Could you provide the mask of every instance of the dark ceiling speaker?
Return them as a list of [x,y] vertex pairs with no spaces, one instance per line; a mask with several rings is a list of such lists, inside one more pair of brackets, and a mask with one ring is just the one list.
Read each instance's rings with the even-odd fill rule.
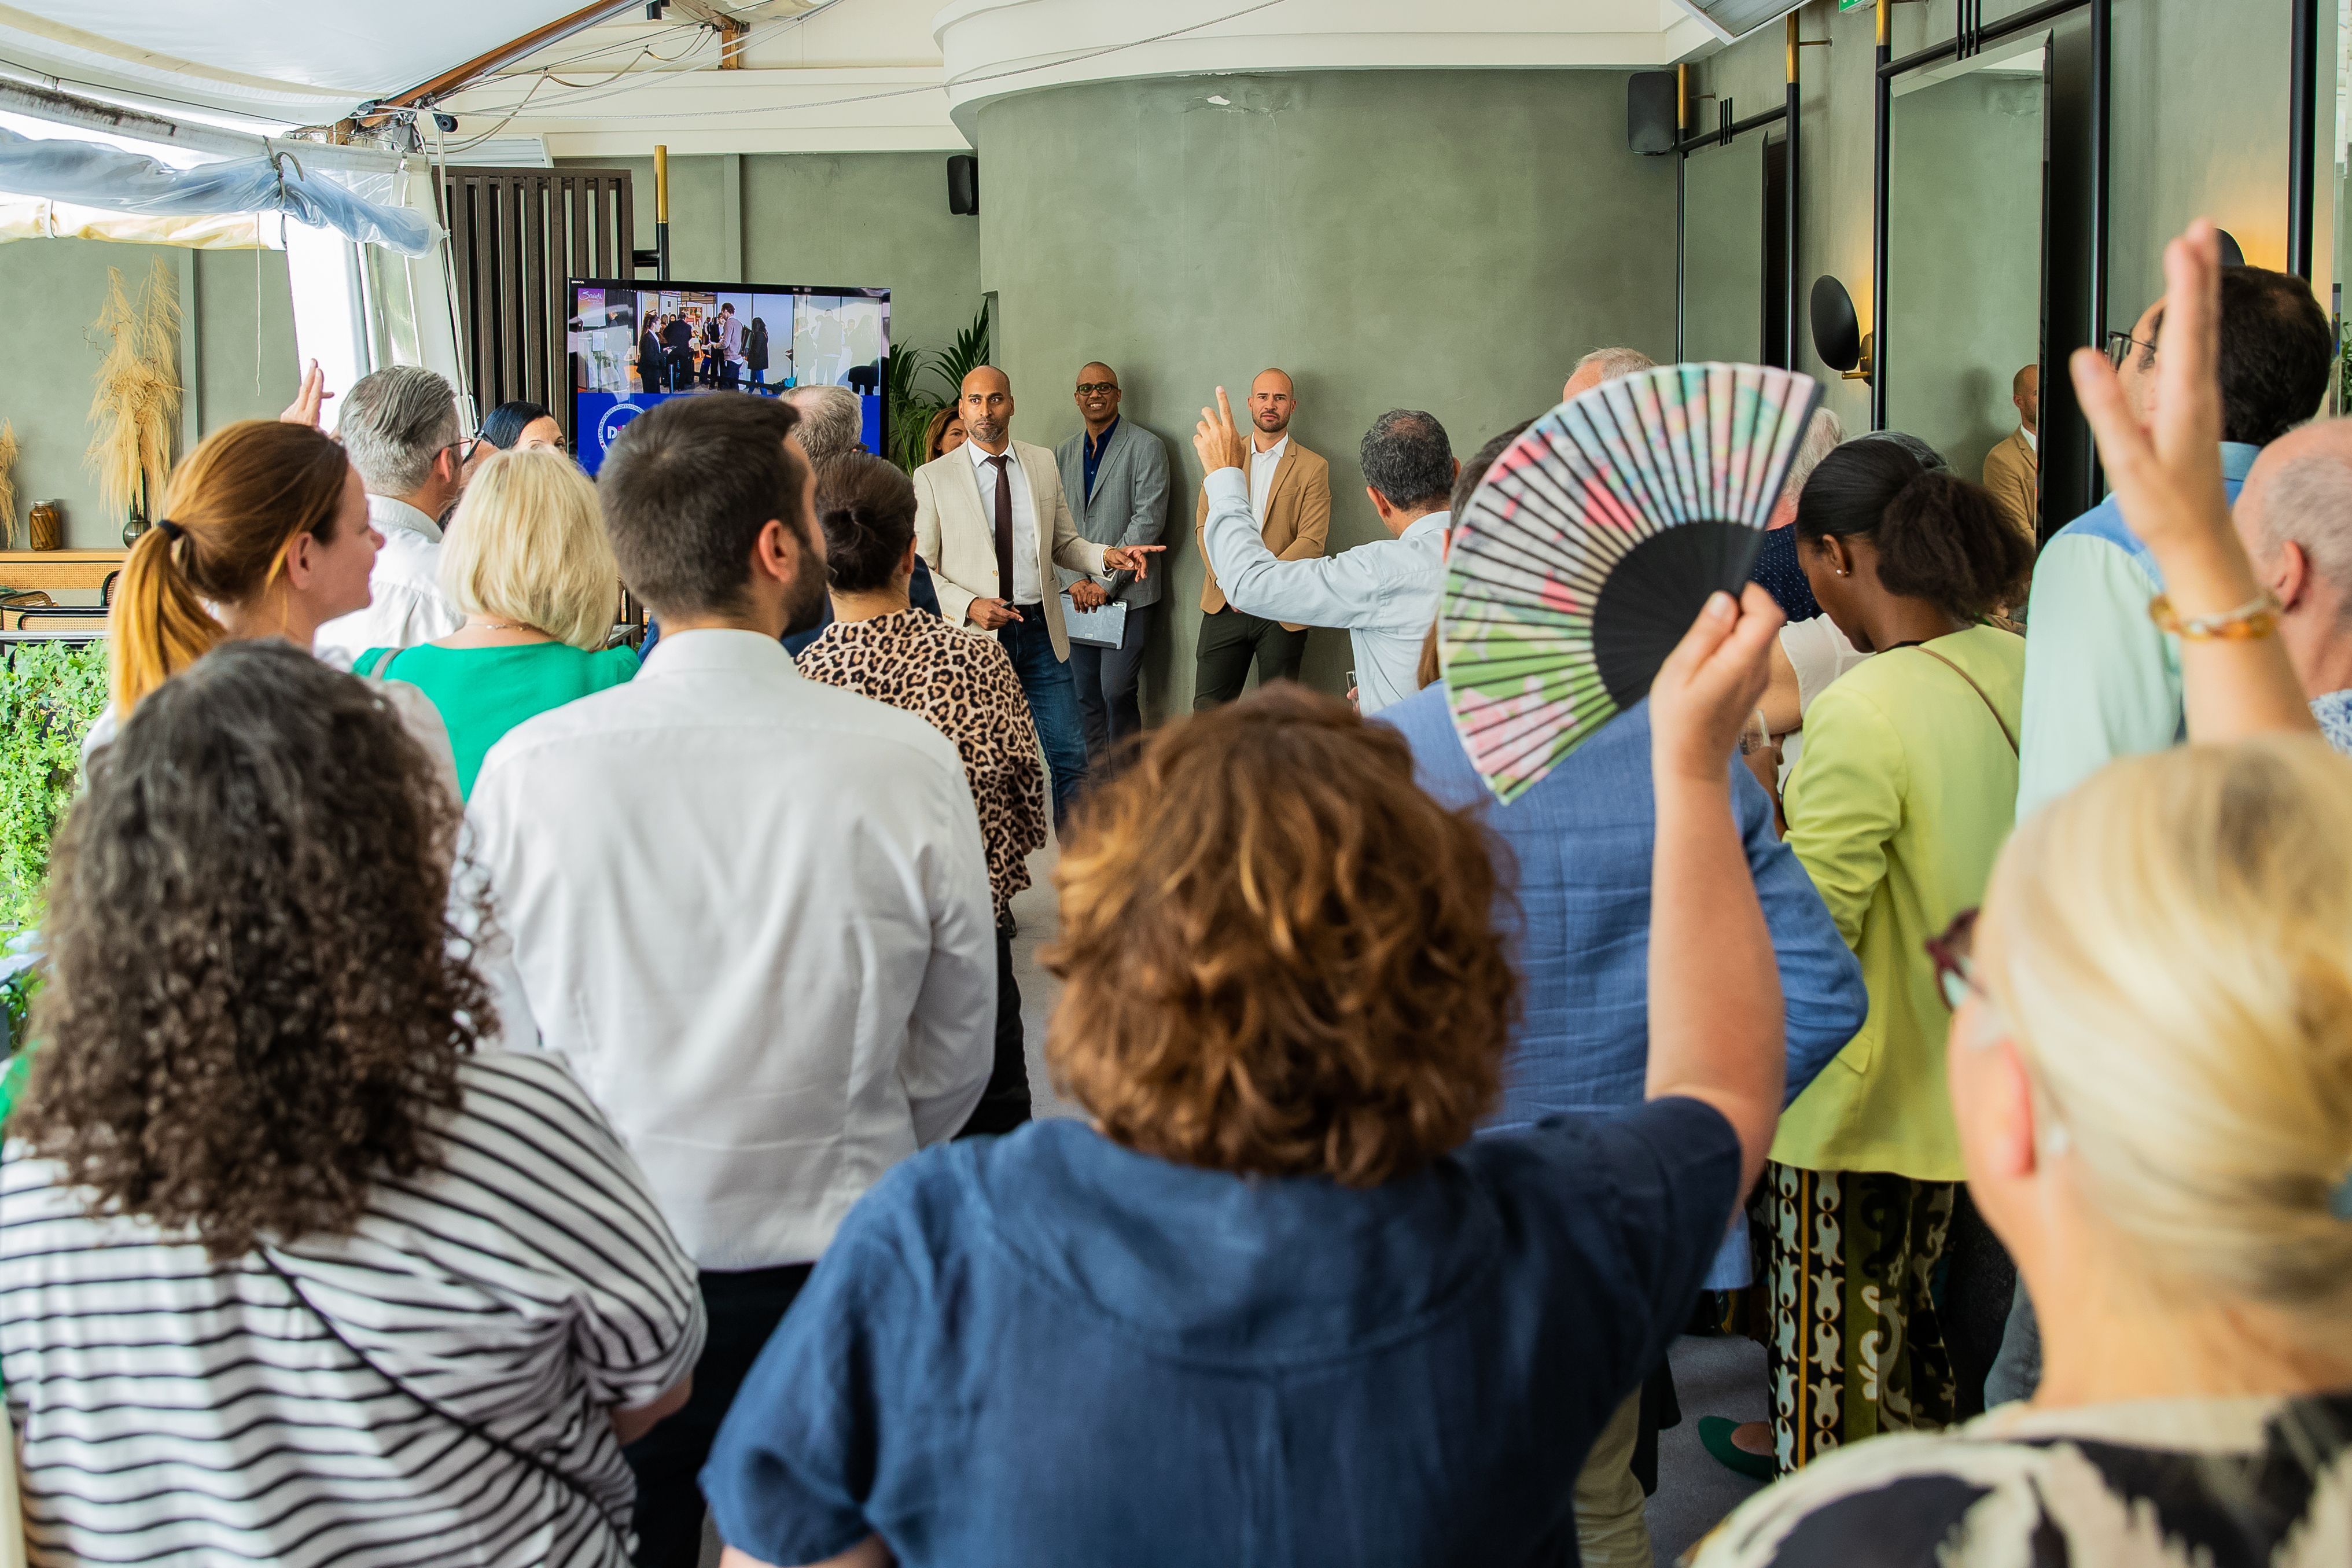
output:
[[2216,228],[2220,265],[2226,267],[2242,267],[2246,265],[2244,255],[2239,243],[2228,230]]
[[957,216],[976,216],[980,210],[978,160],[975,154],[955,154],[946,160],[950,212]]
[[1678,137],[1679,105],[1677,74],[1672,70],[1633,72],[1627,79],[1628,142],[1630,152],[1653,155],[1673,152]]
[[1846,379],[1870,380],[1872,341],[1862,333],[1853,303],[1844,285],[1833,276],[1823,275],[1816,279],[1810,295],[1810,323],[1816,353],[1826,367],[1842,373]]

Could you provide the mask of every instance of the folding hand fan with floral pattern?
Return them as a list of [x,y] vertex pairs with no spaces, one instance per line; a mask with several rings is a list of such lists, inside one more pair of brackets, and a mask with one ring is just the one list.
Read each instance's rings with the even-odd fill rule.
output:
[[1643,700],[1661,665],[1716,589],[1738,593],[1748,579],[1796,447],[1821,396],[1811,377],[1753,364],[1686,363],[1654,369],[1598,385],[1541,417],[1496,461],[1468,504],[1451,542],[1438,634],[1452,715],[1474,766],[1507,804],[1536,783],[1615,715]]

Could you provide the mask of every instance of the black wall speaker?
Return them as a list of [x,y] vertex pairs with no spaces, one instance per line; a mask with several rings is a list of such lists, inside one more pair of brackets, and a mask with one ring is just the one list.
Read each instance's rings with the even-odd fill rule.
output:
[[980,209],[978,158],[972,154],[957,154],[947,158],[947,171],[950,213],[960,216],[976,216]]
[[1632,72],[1627,79],[1628,148],[1635,153],[1662,154],[1673,151],[1678,136],[1678,94],[1676,72],[1669,71]]

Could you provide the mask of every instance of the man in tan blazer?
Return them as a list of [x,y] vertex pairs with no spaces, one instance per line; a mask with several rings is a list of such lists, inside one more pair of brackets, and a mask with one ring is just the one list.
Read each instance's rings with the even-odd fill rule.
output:
[[1982,470],[1983,483],[2015,526],[2030,539],[2036,537],[2040,510],[2038,489],[2038,364],[2029,364],[2017,372],[2012,384],[2012,401],[2020,414],[2021,426],[1989,451]]
[[[1248,401],[1253,426],[1248,473],[1253,508],[1266,549],[1284,561],[1321,557],[1326,552],[1331,502],[1328,462],[1288,436],[1287,427],[1297,406],[1292,379],[1281,369],[1267,369],[1254,379]],[[1196,652],[1195,710],[1204,710],[1239,698],[1254,659],[1260,682],[1297,677],[1307,638],[1304,626],[1276,622],[1242,612],[1228,604],[1208,559],[1203,539],[1204,584],[1200,605],[1203,616]],[[1203,534],[1209,511],[1205,484],[1196,507],[1196,537]]]
[[958,409],[969,437],[965,446],[919,468],[914,474],[917,549],[929,567],[945,618],[999,637],[1020,678],[1052,775],[1055,818],[1058,826],[1087,771],[1082,721],[1070,673],[1055,565],[1087,574],[1130,570],[1142,578],[1160,546],[1102,546],[1082,538],[1066,500],[1054,452],[1009,438],[1014,405],[1008,376],[992,365],[971,371],[962,384]]

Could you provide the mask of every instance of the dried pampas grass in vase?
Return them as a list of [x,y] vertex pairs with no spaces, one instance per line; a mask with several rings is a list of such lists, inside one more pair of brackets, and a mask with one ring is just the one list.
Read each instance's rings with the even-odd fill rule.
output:
[[97,479],[101,503],[112,516],[127,519],[142,515],[145,497],[162,494],[171,466],[172,440],[182,393],[174,364],[181,316],[175,281],[159,258],[154,261],[134,308],[119,269],[110,268],[108,300],[91,328],[110,341],[95,379],[96,390],[89,416],[95,430],[84,460]]
[[19,456],[19,444],[14,434],[12,422],[0,419],[0,550],[16,548],[16,500],[13,471]]

